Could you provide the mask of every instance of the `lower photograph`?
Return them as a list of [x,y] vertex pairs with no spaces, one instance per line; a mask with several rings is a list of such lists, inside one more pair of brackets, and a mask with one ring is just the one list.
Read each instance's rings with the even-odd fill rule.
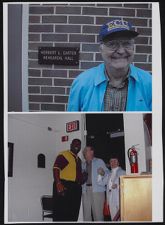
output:
[[152,221],[152,114],[148,113],[55,113],[44,114],[26,113],[26,114],[8,113],[8,147],[5,151],[6,160],[5,163],[7,169],[6,178],[7,182],[5,188],[6,222],[57,222],[61,221],[66,222],[95,222],[132,221],[136,222],[147,221]]

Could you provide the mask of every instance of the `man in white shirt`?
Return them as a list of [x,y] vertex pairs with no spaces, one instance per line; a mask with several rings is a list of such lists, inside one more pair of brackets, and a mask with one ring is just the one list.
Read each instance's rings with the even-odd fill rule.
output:
[[112,158],[110,158],[109,163],[111,170],[110,174],[106,175],[105,175],[103,170],[100,168],[98,171],[98,183],[101,185],[107,185],[106,193],[107,201],[109,205],[110,210],[110,214],[112,221],[118,220],[119,218],[119,187],[119,178],[121,175],[125,175],[126,172],[119,166],[119,162],[118,158],[114,157]]

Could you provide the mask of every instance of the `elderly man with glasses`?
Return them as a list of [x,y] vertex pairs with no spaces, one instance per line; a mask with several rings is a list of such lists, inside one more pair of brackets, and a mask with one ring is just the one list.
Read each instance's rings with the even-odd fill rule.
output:
[[134,54],[134,46],[135,38],[140,34],[135,31],[130,23],[126,21],[118,19],[110,21],[102,26],[99,33],[100,43],[100,51],[104,62],[96,67],[87,70],[81,73],[74,81],[71,87],[68,105],[68,111],[152,111],[152,78],[150,73],[132,65]]

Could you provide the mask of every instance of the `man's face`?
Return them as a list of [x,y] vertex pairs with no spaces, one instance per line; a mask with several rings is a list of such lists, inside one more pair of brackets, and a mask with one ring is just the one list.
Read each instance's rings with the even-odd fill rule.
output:
[[109,162],[111,169],[115,168],[119,166],[119,162],[117,158],[111,158]]
[[86,147],[85,158],[87,161],[88,161],[92,160],[94,156],[94,152],[90,147]]
[[107,40],[100,45],[100,51],[103,59],[106,65],[111,68],[118,69],[126,69],[128,68],[130,63],[132,63],[134,54],[134,39],[131,39],[128,37],[123,36],[125,37],[116,37],[115,39],[111,39],[110,41]]
[[78,154],[79,150],[80,152],[81,146],[81,141],[79,140],[73,140],[71,144],[71,150],[74,154]]

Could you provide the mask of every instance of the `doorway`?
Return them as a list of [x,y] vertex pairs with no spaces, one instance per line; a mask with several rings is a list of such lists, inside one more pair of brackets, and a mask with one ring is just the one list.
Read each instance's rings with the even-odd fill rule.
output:
[[92,145],[95,149],[95,157],[102,158],[107,165],[111,156],[112,158],[114,155],[119,158],[120,165],[124,170],[125,168],[125,155],[124,134],[123,114],[102,114],[98,113],[100,114],[86,114],[86,131],[87,129],[86,144],[88,145]]

